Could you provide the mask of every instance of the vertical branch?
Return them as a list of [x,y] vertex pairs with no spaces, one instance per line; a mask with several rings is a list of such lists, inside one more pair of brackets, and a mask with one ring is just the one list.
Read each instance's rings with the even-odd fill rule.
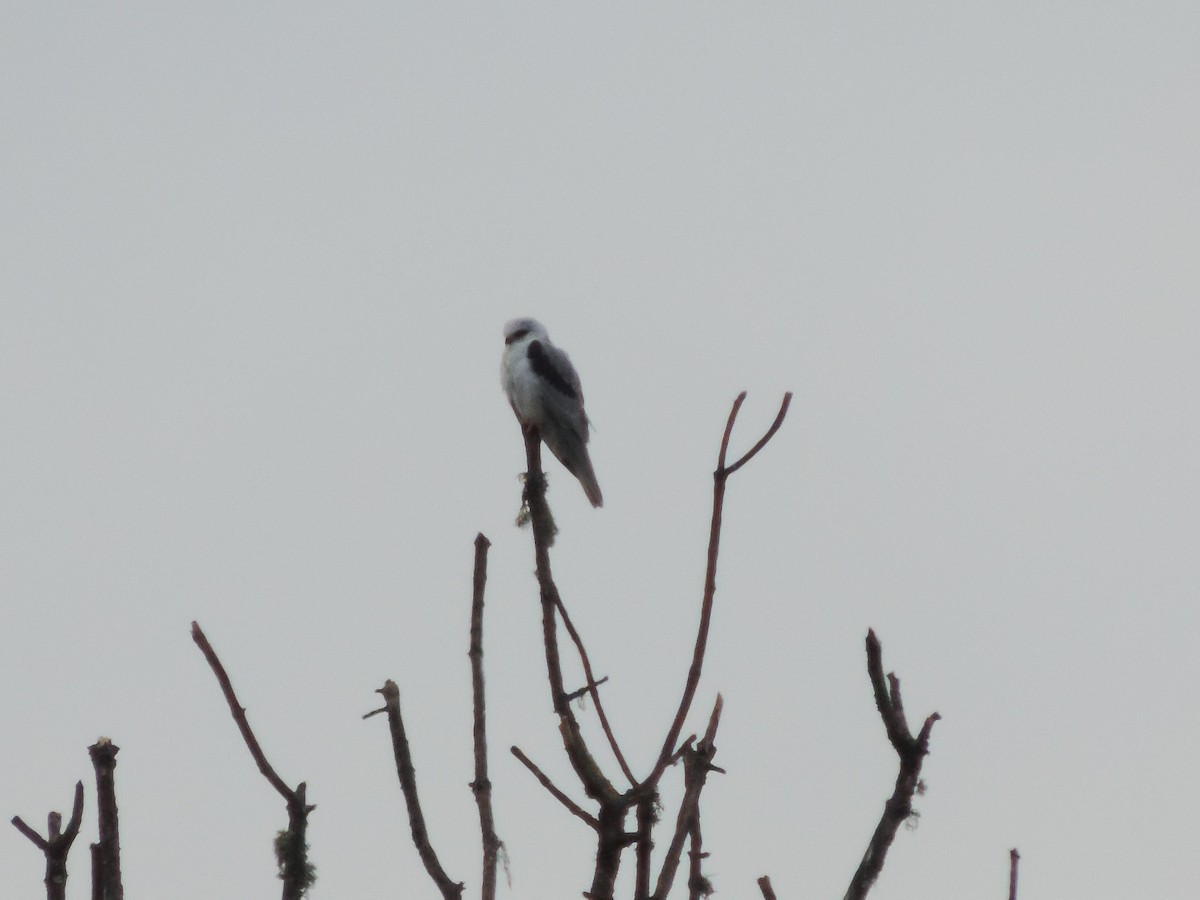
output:
[[308,859],[308,846],[306,840],[307,816],[315,807],[306,802],[306,783],[301,782],[295,790],[291,789],[271,766],[249,724],[244,707],[240,705],[226,670],[197,622],[192,621],[192,636],[216,677],[244,742],[261,774],[285,801],[289,819],[288,828],[276,834],[275,848],[280,877],[283,882],[282,900],[300,900],[316,881],[315,867]]
[[92,887],[91,900],[104,900],[104,887],[103,866],[101,856],[101,849],[99,844],[91,844],[89,848],[90,850],[92,882]]
[[702,850],[702,836],[699,816],[693,816],[689,828],[690,845],[689,850],[689,877],[688,882],[689,900],[698,900],[709,897],[714,891],[712,884],[703,874],[702,870],[703,860],[709,855]]
[[[680,754],[684,764],[684,795],[679,807],[674,834],[663,861],[652,900],[666,900],[671,890],[681,857],[685,840],[692,835],[694,823],[698,834],[699,806],[700,796],[710,771],[721,771],[711,763],[716,751],[714,742],[723,706],[723,698],[718,694],[705,734],[697,746],[692,747],[690,742],[683,747]],[[698,873],[696,869],[690,878]]]
[[753,447],[731,466],[726,465],[727,452],[735,420],[747,394],[743,391],[735,400],[727,420],[720,447],[717,468],[714,472],[713,498],[705,581],[699,625],[691,664],[678,710],[661,748],[655,768],[645,783],[652,785],[656,784],[675,753],[677,743],[699,683],[710,628],[716,588],[716,576],[726,484],[729,477],[753,458],[778,431],[786,415],[792,396],[789,391],[785,394],[774,422]]
[[445,900],[460,900],[464,889],[463,883],[453,881],[443,868],[429,838],[417,791],[415,771],[400,709],[399,690],[395,682],[389,679],[378,692],[384,697],[385,706],[381,709],[365,714],[364,719],[382,712],[387,714],[399,780],[408,811],[413,842],[428,873]]
[[17,815],[11,821],[14,826],[43,852],[46,862],[46,872],[44,880],[48,900],[65,900],[66,894],[65,887],[68,876],[66,862],[69,851],[78,833],[82,820],[84,796],[82,782],[77,782],[75,792],[72,814],[65,831],[61,831],[61,813],[49,812],[47,838],[42,838]]
[[524,433],[527,456],[527,470],[524,497],[529,510],[534,535],[536,575],[539,585],[543,617],[543,637],[553,709],[558,716],[565,750],[588,796],[602,803],[614,801],[620,796],[598,765],[588,748],[565,691],[557,637],[556,610],[563,605],[551,571],[549,549],[554,539],[555,527],[545,496],[545,479],[541,466],[541,441],[536,429],[526,429]]
[[105,900],[123,900],[123,890],[120,864],[119,821],[116,800],[114,771],[119,748],[108,738],[102,737],[88,748],[96,774],[99,829],[98,853],[101,873],[101,897]]
[[557,615],[562,602],[552,574],[549,553],[556,529],[545,496],[545,480],[541,465],[541,441],[536,429],[524,429],[527,460],[524,500],[532,523],[536,570],[542,609],[543,639],[553,709],[558,716],[560,732],[568,758],[587,795],[597,802],[600,808],[596,817],[597,849],[593,880],[588,895],[593,900],[611,900],[620,863],[621,852],[628,843],[624,827],[625,814],[633,800],[617,791],[602,771],[587,745],[564,688],[557,634]]
[[1017,900],[1017,890],[1018,864],[1020,857],[1017,849],[1013,848],[1010,852],[1010,876],[1008,900]]
[[876,704],[889,738],[899,758],[899,769],[893,794],[886,802],[884,811],[858,868],[845,895],[845,900],[862,900],[872,887],[883,867],[887,854],[899,827],[912,813],[912,799],[920,784],[920,773],[924,758],[928,753],[929,739],[933,724],[941,718],[936,712],[927,717],[918,735],[914,737],[909,730],[900,693],[899,679],[892,673],[884,676],[881,646],[873,630],[869,630],[866,642],[869,675],[874,691]]
[[306,802],[307,782],[302,782],[287,796],[286,804],[289,820],[288,828],[277,833],[275,847],[279,876],[284,881],[283,900],[300,900],[316,880],[315,867],[308,859],[307,826],[308,813],[315,808]]
[[496,834],[491,799],[491,783],[488,776],[488,762],[486,730],[482,635],[484,596],[487,574],[487,557],[490,541],[481,533],[475,538],[475,551],[469,656],[471,662],[474,718],[473,726],[475,774],[470,786],[475,797],[479,811],[483,857],[482,862],[481,900],[494,900],[496,888],[496,872],[500,841]]
[[756,881],[765,900],[777,900],[776,896],[773,890],[769,876],[762,876]]
[[656,805],[657,797],[653,794],[647,794],[640,799],[636,806],[637,828],[635,840],[636,854],[635,887],[634,900],[650,900],[650,873],[654,844],[652,836],[654,826],[657,822]]

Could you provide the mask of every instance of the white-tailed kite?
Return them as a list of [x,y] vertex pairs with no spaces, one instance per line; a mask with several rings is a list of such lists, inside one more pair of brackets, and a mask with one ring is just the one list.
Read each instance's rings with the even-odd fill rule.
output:
[[518,318],[508,322],[504,329],[505,345],[501,370],[502,384],[522,428],[535,427],[544,443],[567,470],[576,476],[593,506],[602,507],[603,499],[587,450],[589,421],[585,411],[579,377],[566,354],[550,342],[545,328],[533,318]]

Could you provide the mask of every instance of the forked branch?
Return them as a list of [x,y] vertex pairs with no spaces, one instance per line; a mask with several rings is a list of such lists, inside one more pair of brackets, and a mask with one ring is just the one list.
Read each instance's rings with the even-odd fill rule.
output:
[[700,619],[691,665],[677,712],[661,748],[655,768],[645,783],[655,786],[676,751],[679,738],[700,680],[711,621],[716,589],[716,576],[726,484],[730,476],[747,463],[769,442],[779,429],[787,413],[792,397],[791,392],[786,392],[773,423],[751,449],[731,465],[726,465],[727,454],[735,421],[746,396],[745,390],[735,399],[728,418],[720,446],[717,469],[713,473],[714,487],[705,583]]
[[43,838],[17,815],[11,821],[14,826],[43,852],[46,862],[45,884],[47,900],[65,900],[66,894],[65,887],[68,876],[66,862],[68,854],[81,826],[84,800],[83,782],[76,783],[72,813],[66,829],[61,831],[62,816],[57,812],[49,812],[47,837]]
[[884,675],[881,646],[873,630],[869,630],[866,640],[868,671],[873,688],[877,707],[890,740],[899,757],[899,771],[892,796],[886,802],[884,811],[845,896],[845,900],[862,900],[872,887],[882,869],[889,849],[899,828],[912,814],[912,799],[921,785],[920,774],[924,758],[928,753],[929,737],[934,724],[941,716],[935,712],[926,718],[917,736],[911,735],[901,699],[899,679],[892,673]]

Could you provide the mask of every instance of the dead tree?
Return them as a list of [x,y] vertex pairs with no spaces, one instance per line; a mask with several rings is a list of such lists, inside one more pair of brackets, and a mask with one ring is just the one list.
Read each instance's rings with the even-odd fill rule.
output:
[[81,826],[84,800],[83,783],[77,781],[72,812],[66,830],[61,829],[62,817],[59,812],[49,812],[47,838],[42,837],[17,815],[11,821],[14,826],[43,852],[46,862],[45,884],[47,900],[65,900],[66,894],[65,888],[68,875],[66,863],[68,854]]
[[[515,745],[510,751],[560,804],[596,834],[595,866],[585,899],[612,900],[624,851],[632,850],[634,858],[634,900],[667,900],[686,851],[689,900],[707,897],[714,889],[702,870],[705,857],[699,801],[709,773],[723,771],[712,763],[723,702],[718,694],[703,737],[680,739],[699,685],[713,613],[724,500],[728,479],[757,455],[781,427],[792,396],[786,393],[772,425],[744,455],[729,465],[728,449],[735,422],[746,395],[743,391],[734,402],[725,427],[714,473],[713,500],[704,589],[692,658],[678,707],[646,777],[636,777],[615,735],[598,689],[607,679],[596,679],[584,642],[573,624],[552,574],[550,552],[557,530],[546,499],[546,481],[541,465],[541,441],[535,428],[524,428],[527,465],[519,524],[531,524],[550,698],[567,758],[592,809],[574,800]],[[929,715],[916,738],[909,731],[895,674],[883,675],[880,644],[872,631],[867,638],[868,670],[880,715],[901,763],[896,785],[845,899],[862,900],[877,878],[899,825],[910,817],[931,729],[939,714]],[[496,853],[500,845],[492,824],[485,729],[482,663],[482,609],[488,539],[477,536],[470,650],[474,691],[476,779],[470,784],[479,804],[484,860],[481,898],[494,898]],[[387,713],[400,784],[406,800],[414,845],[444,900],[461,900],[465,886],[445,873],[432,846],[420,808],[415,775],[395,683],[389,680],[381,690],[386,705],[365,716]],[[654,830],[659,821],[659,782],[667,769],[682,762],[684,791],[667,848],[654,877]],[[620,787],[606,774],[585,738],[571,701],[587,694],[623,780]],[[584,685],[568,691],[563,678],[558,625],[569,635],[583,669]],[[757,879],[764,900],[776,900],[769,876]],[[632,831],[626,826],[631,815],[636,823]]]
[[285,801],[288,815],[288,828],[277,833],[274,847],[280,878],[283,882],[282,900],[300,900],[316,880],[315,866],[308,859],[308,846],[306,838],[307,816],[316,808],[306,802],[306,783],[301,781],[295,789],[290,788],[275,771],[268,761],[248,722],[245,709],[240,705],[224,667],[197,622],[192,621],[192,636],[215,674],[239,731],[260,772]]
[[[728,449],[735,421],[746,396],[744,392],[736,398],[726,423],[714,472],[713,503],[705,583],[692,660],[679,705],[650,773],[640,780],[633,774],[608,722],[586,652],[572,625],[552,573],[549,553],[556,529],[545,497],[546,485],[541,465],[541,439],[534,428],[524,429],[527,460],[523,506],[532,525],[536,573],[542,605],[543,638],[552,707],[558,719],[565,751],[584,792],[596,806],[596,813],[586,813],[572,801],[567,808],[590,824],[597,835],[596,861],[591,884],[585,896],[594,900],[612,900],[624,850],[635,848],[635,900],[663,900],[669,894],[685,840],[690,843],[689,892],[695,896],[710,889],[702,875],[698,802],[704,774],[712,770],[713,740],[719,719],[720,705],[716,705],[705,740],[693,749],[694,736],[680,744],[680,737],[699,684],[715,600],[717,563],[727,480],[766,445],[782,425],[792,396],[786,393],[773,424],[739,460],[727,465]],[[581,691],[590,695],[607,740],[629,786],[617,788],[603,771],[582,734],[563,681],[557,626],[560,619],[572,638],[582,661],[586,682]],[[658,784],[668,766],[685,759],[685,804],[677,817],[675,833],[656,880],[652,876],[654,810],[659,800]],[[541,782],[562,802],[567,795],[527,763]],[[637,830],[628,833],[625,822],[631,811],[637,814]],[[693,767],[691,776],[687,771],[689,758]],[[520,760],[527,759],[514,748]]]

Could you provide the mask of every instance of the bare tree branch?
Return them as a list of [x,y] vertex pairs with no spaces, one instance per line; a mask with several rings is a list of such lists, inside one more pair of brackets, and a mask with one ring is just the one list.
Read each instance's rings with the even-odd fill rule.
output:
[[909,729],[901,700],[899,679],[892,673],[884,676],[881,646],[873,630],[869,630],[866,643],[869,676],[874,690],[876,704],[890,740],[898,755],[900,766],[893,794],[886,802],[883,814],[845,896],[845,900],[863,900],[877,879],[899,826],[912,815],[912,799],[920,784],[920,773],[924,758],[928,753],[928,743],[933,724],[941,718],[936,712],[927,717],[918,735],[914,738]]
[[[592,886],[585,896],[593,900],[611,900],[623,850],[632,843],[637,846],[636,900],[648,900],[652,833],[658,799],[657,784],[665,769],[682,751],[686,762],[690,748],[677,749],[679,736],[698,686],[711,620],[724,493],[729,476],[756,455],[777,432],[786,414],[792,394],[786,394],[773,424],[748,452],[730,467],[726,465],[729,442],[736,415],[745,397],[744,391],[733,404],[721,444],[718,467],[714,474],[714,496],[705,590],[695,650],[681,702],[650,777],[638,784],[615,739],[596,690],[597,683],[581,640],[573,627],[552,577],[549,554],[556,530],[545,497],[545,479],[541,468],[540,441],[536,428],[523,429],[527,457],[523,509],[533,526],[536,568],[542,604],[544,645],[553,707],[558,716],[565,751],[588,796],[600,804],[595,823],[598,844]],[[599,718],[620,767],[632,785],[629,790],[619,793],[606,777],[587,746],[564,689],[558,644],[556,615],[561,617],[581,656],[589,691],[597,705]],[[700,836],[698,816],[694,811],[685,815],[686,831],[693,844],[692,890],[707,893],[712,888],[699,872]],[[579,817],[586,816],[546,779],[539,780]],[[624,821],[630,809],[638,810],[638,830],[632,835],[625,833]],[[706,758],[704,772],[712,768]],[[676,865],[681,851],[676,851]]]
[[730,467],[726,466],[727,452],[735,421],[746,394],[743,390],[736,398],[730,412],[720,446],[717,469],[713,474],[714,482],[712,512],[705,583],[700,619],[692,662],[678,710],[661,748],[654,770],[646,780],[647,785],[655,786],[676,750],[678,740],[699,683],[710,628],[716,588],[716,573],[722,523],[724,497],[728,478],[758,453],[779,429],[787,412],[792,396],[790,392],[785,394],[775,420],[767,431],[746,454]]
[[475,797],[479,811],[482,850],[481,900],[494,900],[496,889],[496,868],[501,843],[495,831],[491,797],[491,783],[488,776],[488,765],[483,664],[483,615],[485,587],[487,578],[487,559],[490,542],[481,532],[475,539],[475,552],[469,656],[471,662],[474,718],[473,727],[475,774],[470,786]]
[[316,880],[315,868],[308,859],[307,830],[307,816],[316,808],[306,802],[306,782],[301,782],[293,791],[271,766],[249,724],[244,707],[240,705],[226,670],[197,622],[192,621],[192,638],[205,657],[216,677],[244,742],[261,774],[285,801],[289,819],[288,828],[277,833],[275,847],[280,877],[283,882],[282,900],[300,900]]
[[91,861],[92,885],[92,900],[104,900],[104,886],[103,865],[101,855],[101,848],[99,844],[94,843],[89,846]]
[[123,900],[123,890],[120,861],[119,820],[116,801],[114,772],[119,748],[108,738],[102,737],[88,748],[96,774],[99,830],[98,853],[101,875],[101,897],[105,900]]
[[599,826],[598,820],[573,801],[553,783],[549,777],[516,746],[511,746],[510,751],[535,777],[565,808],[592,828],[596,830]]
[[701,824],[699,816],[693,816],[690,823],[689,830],[690,845],[689,850],[689,877],[688,881],[689,895],[689,900],[700,900],[709,896],[714,892],[714,888],[702,871],[703,860],[709,855],[702,850],[702,842]]
[[527,460],[524,499],[532,525],[535,551],[535,563],[542,607],[543,639],[553,709],[558,716],[560,733],[567,756],[587,795],[599,804],[596,820],[597,848],[592,884],[586,895],[593,900],[612,900],[622,850],[628,845],[629,839],[624,830],[625,813],[639,800],[637,787],[624,794],[618,792],[599,766],[587,745],[564,688],[558,643],[556,619],[562,603],[550,566],[549,551],[555,532],[553,521],[545,496],[545,479],[541,465],[541,441],[536,429],[526,428],[524,432]]
[[[383,696],[391,734],[398,776],[408,811],[413,842],[428,873],[445,900],[460,900],[464,889],[463,883],[453,881],[443,868],[430,841],[417,792],[415,770],[412,763],[411,753],[402,718],[399,700],[399,688],[390,678],[378,692]],[[381,711],[377,711],[364,715],[364,719]]]
[[773,890],[769,876],[762,876],[756,881],[765,900],[777,900],[776,896]]
[[1020,857],[1017,848],[1010,849],[1010,878],[1008,900],[1017,900],[1017,890],[1018,864]]
[[652,900],[666,900],[672,888],[685,841],[693,834],[693,822],[699,818],[699,800],[709,772],[718,769],[710,763],[717,750],[714,743],[723,707],[723,698],[718,695],[711,714],[706,732],[698,745],[693,748],[691,739],[683,745],[679,754],[684,761],[684,795],[677,814],[675,830],[660,870]]
[[564,625],[578,652],[587,682],[582,692],[574,692],[566,696],[570,701],[583,692],[588,693],[592,698],[602,730],[606,737],[616,760],[623,773],[632,785],[636,786],[637,782],[616,739],[604,709],[598,689],[608,678],[595,679],[588,655],[578,632],[573,625],[565,605],[559,597],[557,607]]
[[17,815],[11,821],[14,826],[43,852],[46,862],[45,882],[48,900],[65,900],[66,894],[65,887],[68,875],[66,864],[67,857],[81,825],[84,801],[83,782],[76,783],[72,814],[65,831],[61,831],[61,813],[49,812],[47,838],[43,838]]

